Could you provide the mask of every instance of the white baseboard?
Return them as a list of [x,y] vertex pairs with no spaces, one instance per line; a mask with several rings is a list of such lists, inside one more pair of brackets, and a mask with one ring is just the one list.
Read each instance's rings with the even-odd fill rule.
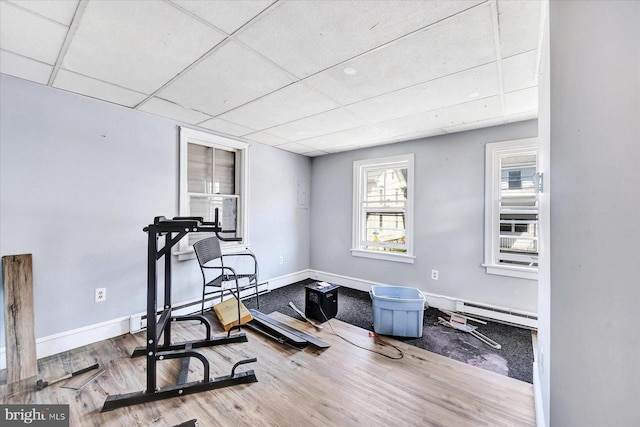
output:
[[[46,357],[106,339],[129,333],[129,316],[127,316],[96,324],[90,325],[76,329],[36,339],[36,354],[38,359]],[[7,367],[6,354],[6,346],[0,349],[0,369],[4,369]]]
[[[38,359],[46,357],[96,342],[139,330],[131,325],[145,314],[138,313],[127,316],[41,338],[36,339],[36,351]],[[386,286],[390,284],[376,282],[309,269],[300,271],[269,279],[264,282],[268,282],[268,290],[275,289],[310,278],[315,280],[324,281],[367,292],[371,289],[371,285],[381,285]],[[455,303],[461,299],[429,293],[423,291],[429,306],[449,310],[455,310]],[[0,369],[6,369],[6,348],[2,347],[0,351]],[[181,302],[175,306],[190,304],[192,302]]]
[[270,290],[276,289],[287,285],[301,281],[307,279],[311,277],[311,270],[306,269],[268,280],[269,285],[268,288]]
[[[339,285],[367,292],[371,291],[371,286],[374,285],[388,286],[391,284],[371,281],[345,276],[314,270],[310,270],[310,277],[316,280],[320,280]],[[429,306],[443,309],[453,311],[455,310],[456,303],[459,299],[447,296],[429,293],[422,291],[422,292],[426,299]]]
[[[36,339],[36,353],[38,359],[46,357],[86,345],[108,339],[131,332],[132,328],[131,321],[142,314],[134,314],[111,320]],[[309,269],[297,272],[267,280],[269,290],[274,289],[309,278]],[[0,349],[0,369],[6,369],[7,365],[6,356],[6,346]],[[184,302],[175,305],[178,306],[189,304],[191,302]]]

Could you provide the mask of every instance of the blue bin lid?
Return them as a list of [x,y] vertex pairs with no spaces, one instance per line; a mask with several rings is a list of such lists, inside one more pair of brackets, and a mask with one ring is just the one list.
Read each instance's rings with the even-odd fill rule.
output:
[[410,300],[424,302],[425,298],[421,291],[417,288],[397,286],[391,286],[373,285],[370,293],[372,298],[388,300]]

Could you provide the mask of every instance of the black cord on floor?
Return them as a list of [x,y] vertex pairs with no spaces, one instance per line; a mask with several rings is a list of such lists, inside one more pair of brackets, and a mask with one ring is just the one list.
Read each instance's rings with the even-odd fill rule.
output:
[[374,332],[376,340],[381,341],[383,346],[389,346],[395,349],[399,354],[398,356],[393,356],[383,353],[379,351],[366,348],[355,343],[347,339],[335,332],[328,318],[320,306],[319,307],[320,311],[322,315],[332,331],[332,333],[348,343],[354,346],[362,349],[379,355],[393,360],[399,360],[403,358],[404,354],[402,350],[398,347],[385,340]]

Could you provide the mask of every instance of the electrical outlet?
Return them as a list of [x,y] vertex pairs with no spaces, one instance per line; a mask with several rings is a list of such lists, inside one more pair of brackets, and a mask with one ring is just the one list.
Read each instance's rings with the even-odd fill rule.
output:
[[102,302],[106,301],[106,288],[96,288],[95,291],[95,302]]
[[279,264],[283,264],[284,262],[284,257],[281,255],[279,258]]
[[432,270],[431,274],[431,278],[434,280],[438,280],[439,278],[439,271],[437,270]]

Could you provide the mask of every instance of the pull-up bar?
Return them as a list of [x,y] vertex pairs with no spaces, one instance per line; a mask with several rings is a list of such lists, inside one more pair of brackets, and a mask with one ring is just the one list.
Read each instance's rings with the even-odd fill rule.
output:
[[[248,341],[245,333],[230,334],[235,327],[239,329],[240,325],[232,328],[225,337],[212,337],[210,320],[203,315],[172,316],[171,295],[171,248],[190,232],[212,232],[222,241],[241,241],[239,237],[221,237],[222,233],[234,233],[235,230],[222,230],[218,220],[218,210],[216,208],[214,222],[205,222],[202,217],[175,217],[169,220],[163,216],[155,217],[153,223],[142,229],[148,234],[147,303],[147,346],[135,348],[131,357],[146,355],[147,363],[146,380],[146,390],[138,392],[108,396],[102,408],[103,412],[130,405],[148,402],[235,385],[258,382],[253,370],[238,373],[234,372],[239,365],[255,362],[255,358],[242,360],[233,365],[230,375],[209,379],[210,366],[207,357],[196,348]],[[171,324],[175,321],[186,321],[198,320],[206,327],[206,337],[200,340],[172,343],[171,332]],[[157,364],[159,360],[183,358],[177,385],[157,388]],[[197,358],[204,364],[204,380],[186,383],[189,358]],[[157,311],[157,263],[164,255],[164,303],[161,312]],[[158,236],[164,236],[165,242],[163,248],[158,248]],[[163,336],[163,344],[158,343]]]

